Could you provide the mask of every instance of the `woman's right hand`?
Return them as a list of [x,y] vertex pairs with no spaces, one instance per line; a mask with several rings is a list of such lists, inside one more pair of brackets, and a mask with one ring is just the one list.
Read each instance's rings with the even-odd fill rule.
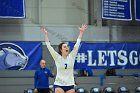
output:
[[46,27],[43,26],[40,28],[43,33],[44,33],[45,41],[48,42],[49,42],[48,37],[48,32],[46,28]]
[[47,27],[42,26],[41,29],[41,30],[46,36],[48,33],[48,32],[46,28]]

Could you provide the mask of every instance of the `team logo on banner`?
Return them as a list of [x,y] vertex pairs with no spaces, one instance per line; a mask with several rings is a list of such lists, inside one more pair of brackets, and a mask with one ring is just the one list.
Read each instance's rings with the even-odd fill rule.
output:
[[[0,43],[0,70],[16,70],[31,69],[36,69],[37,66],[40,66],[35,64],[39,64],[39,60],[41,59],[42,55],[42,49],[41,51],[42,47],[40,46],[41,44],[40,42],[38,46],[38,43],[35,43],[35,44],[32,42],[18,42],[17,44],[15,43],[9,43],[5,42],[7,43]],[[39,56],[37,57],[32,54],[38,55],[37,54],[38,52]]]
[[1,67],[0,65],[0,70],[13,69],[24,69],[28,61],[28,58],[23,49],[19,46],[13,43],[1,43],[0,46],[1,47],[0,54],[0,63]]

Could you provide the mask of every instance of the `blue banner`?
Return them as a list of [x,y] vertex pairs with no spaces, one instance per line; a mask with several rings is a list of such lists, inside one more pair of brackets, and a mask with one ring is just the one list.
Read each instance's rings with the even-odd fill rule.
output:
[[23,0],[0,0],[0,18],[25,18],[25,3],[24,5],[25,1]]
[[42,43],[40,42],[9,42],[11,43],[7,42],[1,42],[0,45],[0,70],[33,70],[39,67],[39,64],[42,57]]
[[[77,55],[75,65],[75,69],[83,69],[89,67],[93,69],[106,69],[110,68],[121,69],[139,69],[140,67],[140,43],[86,43],[82,42],[80,46],[79,51]],[[70,49],[72,50],[75,43],[71,42],[69,42]]]
[[125,20],[128,21],[132,20],[131,7],[131,0],[102,0],[102,18],[105,19],[121,20]]
[[135,17],[137,21],[140,21],[140,0],[134,0],[135,2]]

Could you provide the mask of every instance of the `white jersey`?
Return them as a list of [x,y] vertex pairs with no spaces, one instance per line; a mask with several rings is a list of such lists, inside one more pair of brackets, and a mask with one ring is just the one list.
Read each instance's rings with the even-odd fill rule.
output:
[[74,71],[74,66],[75,58],[77,54],[78,49],[80,44],[81,39],[77,39],[77,41],[74,47],[74,48],[67,57],[65,60],[60,54],[59,54],[51,47],[50,42],[46,42],[47,47],[51,54],[55,62],[57,69],[57,73],[56,78],[54,83],[55,85],[64,86],[68,86],[75,85],[74,78],[73,69]]

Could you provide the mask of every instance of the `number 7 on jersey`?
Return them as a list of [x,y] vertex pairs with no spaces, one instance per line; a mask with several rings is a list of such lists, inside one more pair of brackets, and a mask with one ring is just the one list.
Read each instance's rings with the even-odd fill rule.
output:
[[65,69],[67,69],[67,64],[65,64]]

